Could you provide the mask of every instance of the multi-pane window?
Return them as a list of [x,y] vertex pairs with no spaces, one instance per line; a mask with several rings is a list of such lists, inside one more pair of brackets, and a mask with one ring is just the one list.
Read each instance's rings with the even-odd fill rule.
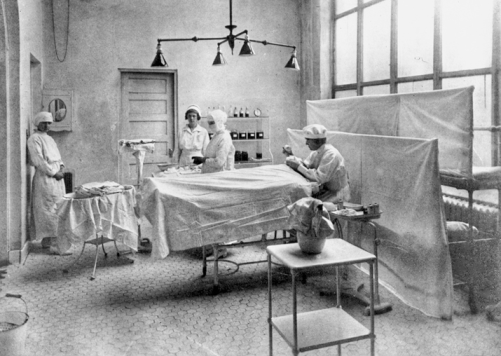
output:
[[499,19],[493,16],[497,0],[335,0],[334,38],[335,54],[333,97],[338,98],[360,95],[403,93],[470,86],[474,85],[474,165],[483,166],[500,165],[498,131],[490,129],[500,124],[498,99],[492,89],[499,87],[498,78],[491,75],[496,72],[494,58],[499,58],[500,53],[493,53],[493,43],[498,43],[500,34],[495,32]]

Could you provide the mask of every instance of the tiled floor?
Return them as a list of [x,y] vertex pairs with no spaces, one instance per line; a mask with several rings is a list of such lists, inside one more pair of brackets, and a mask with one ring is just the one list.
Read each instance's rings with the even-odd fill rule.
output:
[[[36,246],[24,265],[11,265],[1,269],[0,294],[19,293],[27,303],[29,316],[26,355],[121,355],[194,355],[207,356],[268,355],[268,338],[267,267],[265,263],[241,266],[239,272],[221,277],[222,292],[214,297],[210,295],[212,284],[211,276],[201,279],[201,261],[186,253],[175,253],[163,260],[153,260],[146,254],[126,255],[117,259],[112,243],[105,246],[109,254],[107,260],[100,249],[96,280],[91,281],[94,252],[93,246],[88,246],[80,261],[66,275],[61,270],[76,258],[76,253],[68,257],[54,256]],[[404,304],[382,288],[381,298],[394,304],[391,312],[376,316],[376,351],[379,356],[430,355],[501,356],[501,324],[487,321],[484,311],[476,315],[470,314],[463,291],[455,289],[455,315],[451,322],[428,317]],[[333,275],[318,272],[308,277],[307,284],[298,284],[298,310],[312,310],[335,306],[335,296],[319,292],[332,289]],[[274,273],[274,315],[289,314],[291,306],[290,275]],[[229,258],[238,261],[267,259],[262,247],[250,247],[231,249]],[[357,301],[343,296],[344,308],[365,325],[369,325],[369,318],[363,315],[363,306]],[[369,355],[369,340],[343,345],[343,355]],[[274,355],[291,355],[291,350],[278,334],[274,332]],[[336,347],[303,353],[307,355],[336,355]],[[222,273],[231,272],[232,264],[222,264]],[[274,266],[277,271],[283,271],[280,266]]]

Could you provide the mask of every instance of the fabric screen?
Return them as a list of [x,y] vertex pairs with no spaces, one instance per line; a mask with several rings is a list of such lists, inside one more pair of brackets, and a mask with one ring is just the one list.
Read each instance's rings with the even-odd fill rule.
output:
[[[375,221],[377,228],[377,235],[381,241],[378,249],[381,283],[393,292],[406,303],[420,310],[427,315],[448,319],[452,318],[452,277],[438,167],[438,139],[416,139],[382,136],[363,135],[329,131],[327,141],[335,146],[344,157],[349,174],[352,202],[367,205],[371,203],[378,203],[382,212],[381,218]],[[350,223],[348,239],[355,244],[369,251],[373,250],[373,231],[359,223]],[[295,155],[303,158],[309,153],[302,131],[288,129],[289,142]]]
[[350,97],[350,98],[307,101],[307,124],[322,124],[329,130],[362,134],[422,138],[429,139],[438,138],[440,169],[464,175],[471,176],[473,148],[473,100],[472,95],[474,86],[464,88],[397,94]]

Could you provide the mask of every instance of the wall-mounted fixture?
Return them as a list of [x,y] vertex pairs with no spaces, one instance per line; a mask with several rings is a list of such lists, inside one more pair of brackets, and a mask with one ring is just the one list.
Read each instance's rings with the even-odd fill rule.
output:
[[72,131],[73,113],[73,94],[72,90],[66,89],[43,89],[42,98],[43,111],[51,112],[54,120],[50,127],[50,131]]
[[235,35],[234,36],[233,31],[237,26],[232,24],[232,0],[229,0],[229,17],[230,24],[225,27],[230,31],[229,35],[225,37],[207,38],[201,38],[195,37],[191,38],[161,39],[157,39],[157,53],[151,65],[153,67],[164,67],[168,66],[167,61],[165,60],[161,46],[161,42],[176,41],[194,41],[194,42],[206,40],[222,40],[217,45],[217,54],[213,64],[214,66],[225,65],[226,61],[220,51],[220,45],[227,42],[233,55],[234,44],[236,40],[244,41],[244,43],[239,54],[241,56],[251,56],[255,54],[251,44],[253,42],[265,45],[269,45],[292,48],[292,54],[285,67],[286,69],[299,70],[299,65],[296,56],[296,47],[292,45],[280,44],[266,41],[250,40],[247,29]]

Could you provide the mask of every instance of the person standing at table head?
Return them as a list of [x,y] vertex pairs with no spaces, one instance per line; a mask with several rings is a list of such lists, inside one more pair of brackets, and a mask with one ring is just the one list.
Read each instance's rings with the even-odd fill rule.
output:
[[53,121],[52,113],[48,112],[40,112],[35,116],[34,121],[35,131],[28,139],[27,144],[31,163],[35,168],[35,172],[32,184],[32,197],[31,201],[32,217],[32,227],[34,231],[35,240],[42,240],[42,247],[46,248],[50,247],[52,253],[59,253],[57,248],[56,241],[58,218],[56,214],[56,204],[65,195],[64,172],[64,165],[56,143],[47,133]]
[[214,110],[208,114],[207,119],[209,128],[214,134],[214,135],[209,144],[203,157],[193,157],[193,162],[196,164],[202,164],[202,173],[208,173],[219,172],[225,170],[234,170],[234,157],[235,151],[230,134],[225,128],[225,124],[227,120],[227,114],[221,110]]
[[190,105],[185,114],[185,119],[187,123],[181,130],[179,134],[178,141],[179,154],[178,161],[180,166],[186,166],[192,164],[192,156],[203,156],[209,142],[209,136],[207,130],[198,124],[201,118],[201,109],[196,105]]
[[323,201],[336,203],[343,201],[349,201],[350,197],[349,182],[348,173],[345,166],[345,161],[342,155],[335,147],[330,144],[326,143],[326,136],[327,130],[323,125],[317,124],[312,124],[303,128],[306,144],[312,152],[307,158],[303,160],[293,155],[292,151],[289,146],[284,146],[284,153],[287,157],[286,164],[309,180],[319,183],[319,192],[315,193],[313,197]]

